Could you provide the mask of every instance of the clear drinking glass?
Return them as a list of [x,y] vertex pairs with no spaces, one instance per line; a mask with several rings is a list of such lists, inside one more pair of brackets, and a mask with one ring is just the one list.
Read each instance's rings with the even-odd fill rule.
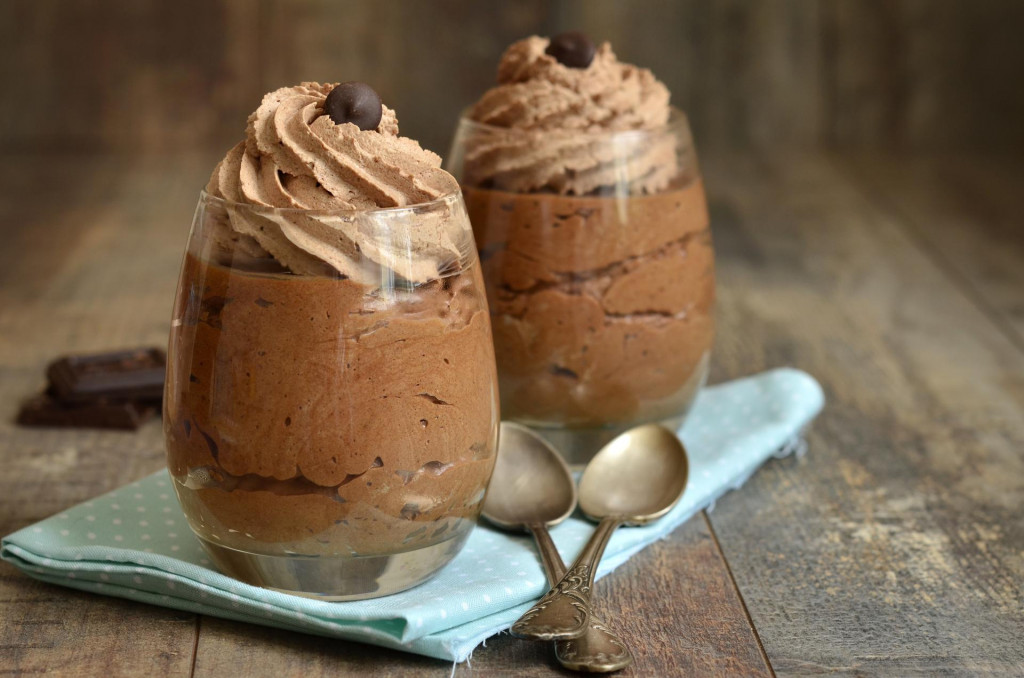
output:
[[460,181],[479,249],[493,323],[503,417],[532,426],[574,463],[586,463],[606,441],[633,425],[655,421],[678,427],[706,378],[714,331],[714,261],[705,196],[686,115],[674,108],[666,125],[658,129],[609,132],[517,130],[460,119],[447,167]]
[[[355,211],[315,211],[267,208],[235,203],[201,194],[179,281],[170,334],[164,417],[168,462],[178,497],[193,530],[217,566],[227,574],[256,585],[329,600],[365,598],[393,593],[425,580],[456,555],[476,522],[494,463],[499,417],[492,334],[477,256],[462,197],[458,193],[412,207]],[[245,233],[274,234],[273,257]]]

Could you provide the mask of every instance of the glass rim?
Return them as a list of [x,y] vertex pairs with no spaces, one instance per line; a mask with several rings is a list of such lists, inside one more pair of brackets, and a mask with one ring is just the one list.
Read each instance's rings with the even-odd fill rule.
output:
[[462,190],[457,186],[455,190],[429,201],[400,206],[386,207],[336,209],[322,208],[280,207],[244,202],[240,202],[213,195],[204,188],[200,190],[200,202],[213,204],[228,208],[250,210],[256,212],[284,214],[349,217],[353,217],[359,215],[380,214],[389,216],[406,212],[411,213],[422,212],[436,206],[449,205],[462,200]]
[[664,124],[651,128],[594,131],[570,129],[552,129],[540,130],[501,126],[477,121],[468,117],[468,113],[473,106],[464,107],[459,116],[458,125],[460,129],[465,128],[474,129],[490,133],[510,134],[527,137],[540,135],[561,134],[575,135],[598,140],[608,140],[638,137],[651,136],[679,129],[685,129],[689,134],[690,130],[687,114],[683,110],[675,106],[669,105],[669,118]]

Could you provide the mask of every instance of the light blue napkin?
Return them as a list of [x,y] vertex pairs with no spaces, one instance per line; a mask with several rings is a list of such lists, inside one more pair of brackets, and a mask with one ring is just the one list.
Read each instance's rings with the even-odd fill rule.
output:
[[[0,556],[37,580],[199,613],[322,635],[361,641],[444,659],[464,661],[479,643],[508,627],[549,588],[530,537],[503,533],[482,524],[475,529],[462,552],[432,580],[413,589],[380,599],[339,603],[322,602],[248,586],[215,571],[190,530],[176,500],[167,473],[162,471],[9,535],[1,541]],[[738,488],[769,457],[791,453],[802,446],[802,431],[823,406],[823,391],[811,376],[793,369],[780,369],[703,390],[681,433],[690,455],[690,481],[683,500],[664,519],[646,527],[620,528],[612,539],[596,576],[606,575],[651,542],[661,538],[730,489]],[[573,561],[595,526],[576,516],[551,530],[553,538],[567,564]]]

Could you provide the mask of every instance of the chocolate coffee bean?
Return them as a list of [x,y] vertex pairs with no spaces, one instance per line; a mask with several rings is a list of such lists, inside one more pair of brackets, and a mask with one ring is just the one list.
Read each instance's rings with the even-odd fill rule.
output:
[[376,130],[382,118],[382,102],[379,96],[369,85],[359,82],[346,82],[338,85],[327,95],[324,105],[325,112],[336,124],[353,123],[362,130]]
[[570,68],[585,69],[591,64],[596,53],[595,45],[584,33],[577,31],[570,31],[559,34],[551,39],[545,53],[553,57],[562,64]]

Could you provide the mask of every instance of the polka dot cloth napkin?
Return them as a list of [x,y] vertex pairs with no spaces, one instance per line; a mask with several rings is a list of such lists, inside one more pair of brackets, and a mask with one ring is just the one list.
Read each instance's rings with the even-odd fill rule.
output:
[[[439,658],[463,661],[481,641],[509,627],[548,588],[535,547],[529,537],[504,533],[480,524],[461,553],[432,580],[411,590],[375,600],[338,603],[317,601],[252,587],[229,578],[214,569],[191,532],[177,502],[167,472],[160,472],[4,537],[0,557],[37,579],[74,588],[200,613],[322,635],[361,641]],[[690,483],[682,501],[667,517],[647,527],[621,528],[614,534],[597,576],[608,574],[642,548],[665,535],[730,489],[738,488],[767,458],[800,449],[801,432],[823,406],[823,393],[813,377],[792,369],[779,370],[705,389],[680,433],[690,454]],[[552,529],[552,536],[566,562],[571,563],[595,527],[577,516]]]

